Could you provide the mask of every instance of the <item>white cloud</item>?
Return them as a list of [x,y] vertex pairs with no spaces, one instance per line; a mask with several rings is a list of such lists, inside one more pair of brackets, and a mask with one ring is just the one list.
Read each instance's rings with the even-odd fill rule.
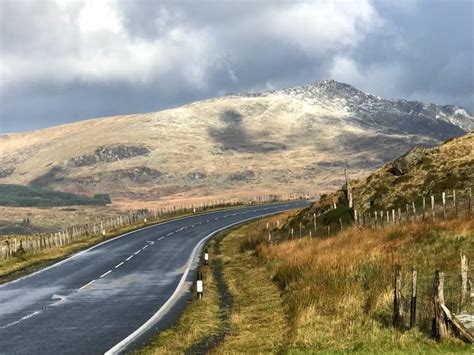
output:
[[311,55],[323,55],[327,52],[347,50],[357,45],[368,32],[381,25],[382,20],[368,0],[354,1],[329,1],[322,0],[309,2],[297,2],[290,6],[269,11],[266,17],[266,29],[275,36],[291,44],[295,44]]
[[[226,27],[223,32],[211,24],[199,28],[190,20],[194,14],[181,11],[161,8],[156,14],[153,22],[160,30],[155,37],[149,38],[132,36],[124,24],[124,14],[119,11],[119,2],[115,0],[83,0],[74,2],[68,1],[47,2],[48,11],[39,11],[30,3],[17,3],[17,7],[22,7],[25,22],[33,18],[37,26],[31,36],[31,46],[34,41],[41,44],[30,54],[11,52],[2,53],[0,60],[3,89],[12,84],[45,81],[65,83],[72,81],[97,82],[104,81],[124,81],[141,85],[156,81],[165,76],[174,76],[199,90],[208,90],[209,79],[217,70],[224,69],[230,82],[237,83],[239,74],[226,59],[228,53],[233,51],[233,39],[237,45],[245,46],[249,31],[263,42],[274,41],[276,45],[289,45],[298,47],[315,57],[326,56],[328,52],[344,51],[357,45],[364,35],[381,21],[368,1],[352,2],[315,1],[264,7],[262,12],[256,12],[241,19],[234,32]],[[15,28],[24,32],[24,26]],[[245,55],[258,55],[258,53],[245,53]]]
[[338,81],[347,82],[363,90],[372,93],[376,93],[377,95],[390,97],[399,85],[400,78],[403,78],[403,69],[398,63],[382,63],[372,64],[364,67],[351,58],[346,56],[336,56],[329,71],[329,76],[333,79]]

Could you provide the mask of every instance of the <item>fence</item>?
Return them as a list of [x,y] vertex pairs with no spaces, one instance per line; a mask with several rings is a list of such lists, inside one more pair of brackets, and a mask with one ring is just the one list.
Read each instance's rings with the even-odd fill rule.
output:
[[474,291],[471,278],[469,277],[468,262],[466,256],[461,254],[460,270],[459,274],[447,274],[437,270],[434,274],[419,275],[415,268],[404,273],[400,265],[396,265],[394,269],[393,288],[393,326],[400,329],[418,327],[425,330],[430,330],[431,336],[437,340],[441,340],[450,333],[470,343],[474,343]]
[[[119,231],[124,228],[156,223],[163,219],[185,214],[202,212],[218,208],[246,205],[247,204],[261,204],[282,201],[282,197],[277,195],[266,195],[264,196],[257,196],[252,199],[243,201],[238,199],[211,201],[205,202],[195,205],[184,206],[168,208],[154,211],[144,210],[140,210],[122,214],[106,220],[102,220],[95,223],[75,226],[63,230],[55,233],[45,234],[39,234],[17,237],[13,236],[5,238],[0,243],[0,262],[25,253],[35,254],[50,248],[63,246],[76,241],[94,237],[101,235],[106,236]],[[293,196],[298,199],[302,196]]]
[[[420,197],[415,200],[405,204],[383,209],[368,208],[362,212],[353,206],[351,194],[349,200],[349,206],[342,203],[335,203],[328,209],[322,212],[308,215],[303,219],[292,220],[281,229],[272,232],[284,239],[304,236],[319,237],[324,237],[332,235],[347,227],[355,225],[361,228],[380,228],[412,222],[428,221],[448,219],[459,216],[473,217],[473,204],[471,187],[464,190],[452,190]],[[324,216],[331,213],[335,216],[326,221]]]

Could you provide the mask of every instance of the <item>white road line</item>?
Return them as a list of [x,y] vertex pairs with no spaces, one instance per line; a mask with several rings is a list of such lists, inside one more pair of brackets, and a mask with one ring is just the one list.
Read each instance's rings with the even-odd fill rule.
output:
[[19,323],[24,320],[28,319],[42,312],[40,311],[36,311],[32,313],[25,316],[18,320],[1,327],[0,328],[0,329],[4,329],[12,326]]
[[79,288],[79,290],[83,289],[95,282],[96,280],[95,279],[93,280]]
[[160,238],[157,239],[160,240],[164,239],[164,237],[160,237]]
[[276,214],[280,212],[273,212],[245,219],[228,225],[222,228],[215,230],[200,240],[193,250],[186,264],[186,268],[178,284],[173,293],[161,307],[155,312],[151,318],[150,318],[137,329],[121,341],[104,353],[107,355],[117,354],[121,352],[141,335],[148,330],[161,319],[166,312],[172,307],[180,296],[188,274],[192,267],[196,255],[201,248],[203,243],[208,239],[222,231],[243,223],[249,221]]
[[106,276],[113,271],[111,270],[108,271],[100,276],[100,278],[102,278]]
[[175,232],[171,232],[166,235],[169,236],[173,234]]
[[144,245],[146,246],[142,247],[142,250],[146,249],[149,245]]
[[126,260],[127,261],[128,261],[134,257],[134,255],[129,256]]
[[134,255],[138,255],[141,251],[142,250],[139,250],[135,252],[134,251]]
[[116,269],[124,264],[124,262],[122,262],[120,263],[114,267]]

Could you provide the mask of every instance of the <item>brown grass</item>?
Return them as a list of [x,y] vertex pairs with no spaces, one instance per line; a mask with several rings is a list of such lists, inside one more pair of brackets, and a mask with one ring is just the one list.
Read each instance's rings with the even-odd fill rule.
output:
[[[292,344],[290,348],[295,350],[314,349],[328,351],[367,350],[387,351],[391,349],[421,351],[426,348],[434,351],[445,348],[461,350],[468,348],[454,340],[448,344],[439,345],[427,339],[429,314],[420,314],[420,327],[410,332],[397,331],[390,327],[392,294],[392,270],[395,263],[401,264],[406,273],[415,265],[420,272],[420,298],[424,298],[424,292],[429,290],[431,279],[436,268],[446,272],[449,287],[454,287],[459,269],[459,254],[461,250],[473,261],[474,255],[474,220],[465,218],[431,224],[411,224],[375,230],[348,229],[334,237],[326,239],[313,239],[305,238],[285,242],[272,246],[261,244],[258,248],[259,255],[272,267],[273,277],[282,291],[292,324]],[[429,307],[426,299],[421,299],[419,312],[429,312]],[[454,291],[451,298],[455,297]]]

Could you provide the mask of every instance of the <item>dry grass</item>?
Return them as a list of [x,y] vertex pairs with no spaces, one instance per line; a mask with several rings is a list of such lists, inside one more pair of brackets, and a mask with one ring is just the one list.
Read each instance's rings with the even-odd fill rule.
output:
[[205,287],[205,297],[201,300],[191,302],[182,315],[176,325],[160,333],[154,338],[142,349],[137,353],[150,354],[172,354],[183,353],[191,346],[203,338],[215,333],[219,331],[220,327],[219,312],[218,295],[215,282],[211,271],[207,266],[200,269],[203,273],[203,279]]
[[[254,256],[252,251],[240,251],[242,240],[256,229],[256,224],[250,224],[231,233],[223,239],[221,248],[225,280],[234,299],[235,306],[232,311],[230,319],[231,331],[224,341],[214,352],[219,354],[240,353],[252,354],[263,353],[276,353],[285,348],[289,327],[277,286],[271,280],[269,272],[261,262]],[[259,223],[261,224],[276,218],[274,217]]]
[[270,247],[263,244],[258,248],[260,254],[272,267],[275,280],[282,291],[292,325],[290,350],[299,351],[311,350],[337,352],[354,350],[373,352],[402,351],[418,352],[443,350],[470,351],[468,347],[455,340],[442,344],[436,344],[427,338],[426,314],[421,316],[420,329],[404,332],[390,328],[392,293],[392,265],[399,262],[407,273],[412,266],[416,266],[421,277],[426,277],[425,287],[430,287],[430,281],[435,269],[442,269],[454,281],[459,271],[459,254],[461,250],[473,261],[474,255],[474,220],[458,219],[434,224],[411,224],[379,230],[361,230],[351,228],[334,237],[326,239],[313,239],[305,238],[285,242]]

